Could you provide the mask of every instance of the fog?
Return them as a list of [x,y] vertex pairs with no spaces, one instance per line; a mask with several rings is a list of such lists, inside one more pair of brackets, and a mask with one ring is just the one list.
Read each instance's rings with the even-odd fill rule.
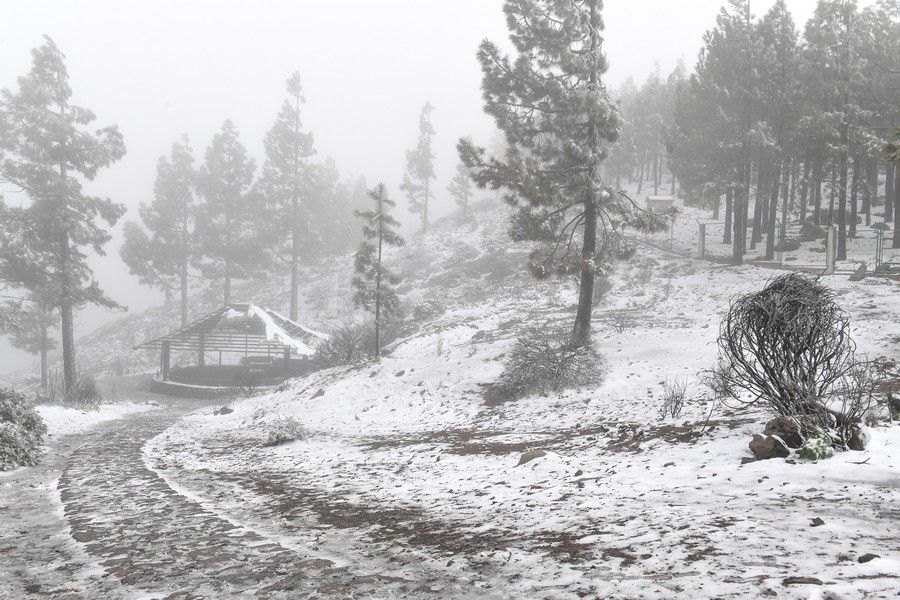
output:
[[[51,36],[66,55],[76,102],[95,111],[98,126],[117,123],[124,135],[128,152],[124,159],[104,171],[87,189],[126,204],[130,212],[117,226],[106,256],[93,259],[97,279],[112,296],[135,312],[162,301],[161,293],[138,285],[118,256],[121,223],[136,216],[138,204],[151,200],[156,161],[183,132],[189,134],[197,159],[225,118],[233,119],[258,166],[262,163],[262,139],[283,100],[285,80],[294,69],[301,73],[306,98],[305,127],[314,133],[319,157],[333,156],[343,176],[364,175],[371,185],[383,180],[398,198],[406,151],[416,143],[418,111],[427,99],[434,105],[438,182],[437,213],[451,204],[443,190],[456,165],[455,142],[463,134],[488,143],[494,127],[481,110],[480,73],[474,54],[481,39],[506,40],[501,0],[313,0],[253,2],[221,1],[89,1],[5,0],[0,3],[0,87],[10,88],[30,64],[30,50],[41,43],[43,33]],[[657,67],[668,73],[681,57],[691,67],[705,32],[713,23],[722,0],[607,0],[604,13],[607,30],[606,51],[612,65],[606,82],[613,88],[630,76],[641,80]],[[0,341],[1,372],[15,370],[33,362],[33,356],[11,349],[5,340]],[[121,315],[90,307],[79,314],[78,335]],[[800,27],[813,10],[815,0],[790,0],[788,4]],[[753,11],[762,14],[771,2],[756,2]],[[9,203],[16,197],[4,190]]]

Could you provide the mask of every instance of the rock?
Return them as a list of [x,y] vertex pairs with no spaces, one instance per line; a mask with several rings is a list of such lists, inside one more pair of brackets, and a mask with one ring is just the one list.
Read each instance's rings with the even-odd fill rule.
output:
[[765,460],[778,457],[785,458],[790,455],[790,451],[784,443],[776,437],[769,435],[764,436],[756,434],[748,446],[757,460]]
[[819,527],[825,525],[825,522],[820,517],[816,517],[811,520],[810,528],[811,527]]
[[395,377],[402,377],[406,372],[405,370],[401,370],[395,374]]
[[232,410],[229,406],[225,405],[215,410],[213,414],[217,416],[223,415],[227,415],[233,413],[233,408]]
[[857,559],[860,564],[868,563],[877,558],[880,558],[880,556],[875,554],[870,553],[866,553]]
[[818,585],[820,586],[825,584],[819,579],[813,577],[793,576],[785,578],[782,582],[782,586],[799,585]]
[[517,466],[521,466],[538,458],[546,456],[546,451],[539,449],[534,450],[530,450],[523,453]]
[[789,448],[800,448],[803,444],[803,440],[797,423],[792,419],[785,417],[776,417],[768,422],[764,430],[764,434],[768,436],[777,436]]
[[867,274],[867,265],[864,261],[854,272],[849,279],[852,282],[858,282],[864,280]]
[[497,385],[491,385],[484,392],[483,397],[485,404],[489,406],[498,406],[514,399],[513,395],[508,390],[501,386]]
[[847,441],[847,447],[853,451],[864,451],[867,445],[870,440],[870,436],[868,432],[863,426],[856,425],[851,428],[851,433],[849,438]]
[[[888,404],[890,412],[894,415],[900,415],[900,397],[889,394]],[[894,418],[900,418],[899,416]]]
[[315,399],[324,396],[325,392],[324,389],[321,388],[315,392],[311,397],[311,399]]

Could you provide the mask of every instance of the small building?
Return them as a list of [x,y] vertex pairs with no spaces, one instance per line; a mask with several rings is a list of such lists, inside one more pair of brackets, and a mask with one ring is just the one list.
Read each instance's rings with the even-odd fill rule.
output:
[[[135,349],[159,349],[160,359],[158,382],[175,386],[212,390],[240,387],[266,387],[309,372],[317,346],[329,336],[306,327],[270,309],[251,304],[228,304],[200,318],[183,328],[137,345]],[[187,363],[185,354],[191,359],[189,364],[171,365],[175,356],[183,363]]]
[[671,196],[649,196],[646,201],[646,207],[649,212],[656,213],[663,213],[673,208],[675,201],[675,197]]

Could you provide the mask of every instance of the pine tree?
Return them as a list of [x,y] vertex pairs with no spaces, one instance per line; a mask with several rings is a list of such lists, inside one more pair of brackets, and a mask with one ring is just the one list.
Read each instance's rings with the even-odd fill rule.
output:
[[315,154],[312,134],[303,131],[300,113],[300,108],[304,101],[299,73],[294,72],[287,82],[288,97],[284,102],[275,122],[264,138],[266,158],[260,183],[272,216],[270,223],[275,235],[274,244],[274,254],[289,263],[291,272],[290,295],[290,319],[298,319],[299,268],[302,248],[312,238],[319,238],[310,214],[312,210],[312,169],[307,160]]
[[426,102],[421,112],[419,122],[419,139],[416,148],[407,152],[407,172],[404,176],[401,188],[407,195],[410,211],[421,215],[422,232],[426,231],[429,224],[429,203],[432,196],[430,181],[435,179],[434,162],[435,156],[432,149],[432,139],[435,133],[431,121],[431,114],[434,110],[430,102]]
[[466,219],[470,199],[473,192],[473,185],[471,173],[464,163],[458,163],[456,170],[456,174],[448,185],[447,189],[456,201],[462,212],[462,218]]
[[123,138],[115,125],[95,130],[87,128],[96,118],[90,110],[70,104],[72,93],[63,55],[51,39],[45,37],[44,44],[32,52],[32,66],[27,74],[19,78],[17,92],[4,91],[0,143],[7,152],[2,164],[2,176],[24,190],[30,199],[36,238],[42,247],[38,254],[45,260],[41,267],[46,276],[46,287],[41,290],[50,306],[58,308],[60,312],[64,379],[67,391],[77,382],[74,335],[74,310],[88,303],[114,308],[119,306],[104,294],[95,280],[87,259],[87,249],[102,256],[104,245],[111,239],[108,230],[125,212],[124,206],[109,199],[84,194],[81,179],[93,180],[101,169],[120,159],[125,153]]
[[363,239],[355,256],[355,276],[352,281],[355,305],[374,313],[374,355],[376,359],[380,356],[381,342],[381,329],[383,319],[395,315],[399,307],[399,299],[393,288],[399,281],[398,276],[383,266],[383,246],[402,246],[405,242],[394,230],[400,225],[390,214],[396,203],[388,197],[384,184],[380,184],[368,193],[375,205],[373,209],[364,211],[355,211],[356,216],[364,218]]
[[42,298],[33,297],[24,306],[19,319],[17,327],[11,332],[10,341],[12,346],[30,353],[39,355],[41,364],[41,380],[42,392],[46,395],[48,384],[48,353],[56,348],[56,342],[48,336],[49,330],[58,327],[58,317],[51,308],[44,303]]
[[142,203],[139,212],[145,229],[133,221],[126,222],[123,230],[124,240],[120,254],[131,273],[139,277],[140,283],[162,289],[168,299],[176,288],[180,294],[180,309],[182,326],[187,326],[188,319],[189,266],[197,260],[194,236],[194,227],[196,208],[194,193],[196,178],[193,155],[187,137],[183,136],[180,142],[173,144],[170,158],[162,157],[158,160],[153,202],[149,204]]
[[231,120],[226,120],[206,151],[205,160],[199,171],[197,190],[201,200],[198,211],[196,228],[202,256],[201,270],[207,278],[220,278],[223,282],[223,304],[231,304],[232,279],[246,279],[258,274],[267,261],[264,232],[267,227],[260,221],[264,216],[263,203],[259,194],[253,192],[252,187],[255,165],[247,156],[246,150],[239,140],[237,131]]
[[[648,229],[661,229],[662,220],[641,211],[621,193],[602,184],[599,167],[606,155],[603,144],[615,142],[619,121],[601,78],[608,68],[602,49],[602,0],[506,0],[504,9],[517,57],[503,56],[495,44],[484,40],[478,53],[483,75],[485,110],[505,133],[509,144],[505,157],[488,157],[485,150],[461,139],[458,148],[463,163],[471,169],[478,186],[509,190],[505,200],[514,207],[512,238],[548,241],[546,248],[532,256],[530,267],[535,276],[576,275],[580,281],[579,302],[571,339],[571,347],[589,346],[595,275],[602,272],[611,259],[625,251],[623,238],[618,234],[620,227],[631,225]],[[580,232],[580,250],[573,242]]]

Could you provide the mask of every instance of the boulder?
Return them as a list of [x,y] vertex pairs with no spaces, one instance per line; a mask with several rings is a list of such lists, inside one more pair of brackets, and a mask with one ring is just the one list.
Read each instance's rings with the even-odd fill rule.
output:
[[795,421],[786,417],[776,417],[768,422],[765,427],[764,432],[765,436],[776,436],[781,439],[787,447],[795,449],[800,448],[803,444],[803,439],[801,435],[799,427]]
[[517,466],[520,466],[539,458],[546,456],[546,452],[540,448],[535,450],[531,450],[524,452],[521,456]]
[[850,436],[846,443],[849,450],[856,451],[864,451],[867,445],[870,440],[870,436],[868,432],[863,426],[856,425],[851,428]]
[[854,272],[850,277],[850,282],[858,282],[864,280],[867,274],[867,265],[864,261]]
[[757,460],[765,460],[775,458],[787,458],[790,454],[790,450],[780,439],[770,435],[764,435],[755,434],[749,445],[751,451]]

